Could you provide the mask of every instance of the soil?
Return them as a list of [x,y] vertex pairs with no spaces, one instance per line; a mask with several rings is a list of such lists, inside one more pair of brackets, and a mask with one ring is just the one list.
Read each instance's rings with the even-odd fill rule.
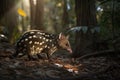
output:
[[55,53],[51,56],[51,60],[44,59],[40,59],[33,61],[29,61],[27,57],[28,56],[26,56],[19,58],[14,59],[10,59],[9,56],[13,54],[15,51],[14,47],[8,43],[0,43],[0,80],[119,80],[120,78],[120,62],[118,61],[111,60],[109,57],[105,56],[99,56],[95,57],[95,56],[83,59],[78,59],[80,58],[75,59],[71,58],[69,53],[68,53],[64,51],[59,51]]

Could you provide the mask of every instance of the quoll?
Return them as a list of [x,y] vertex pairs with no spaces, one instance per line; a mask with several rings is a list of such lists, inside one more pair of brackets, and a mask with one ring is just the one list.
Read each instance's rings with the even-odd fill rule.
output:
[[16,51],[12,56],[12,58],[14,58],[18,56],[20,52],[21,54],[22,52],[22,56],[27,55],[30,60],[35,58],[33,56],[35,55],[36,57],[36,54],[39,59],[40,57],[39,53],[40,55],[40,53],[44,53],[46,54],[48,59],[50,58],[50,54],[51,55],[56,51],[59,49],[64,49],[71,53],[72,53],[72,50],[70,44],[68,40],[68,37],[64,35],[61,33],[57,35],[53,34],[46,33],[39,30],[30,30],[32,31],[25,32],[20,38],[17,42],[15,46],[16,50]]

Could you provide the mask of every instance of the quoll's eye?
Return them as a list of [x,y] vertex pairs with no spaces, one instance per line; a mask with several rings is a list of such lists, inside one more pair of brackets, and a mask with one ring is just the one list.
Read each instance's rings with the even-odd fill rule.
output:
[[69,46],[67,43],[66,46]]

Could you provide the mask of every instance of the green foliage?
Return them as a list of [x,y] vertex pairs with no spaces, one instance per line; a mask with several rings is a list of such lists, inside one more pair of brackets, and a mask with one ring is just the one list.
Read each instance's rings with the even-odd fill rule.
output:
[[117,35],[118,36],[119,35],[120,36],[119,34],[120,30],[120,26],[119,28],[120,24],[120,12],[119,14],[120,10],[120,2],[119,2],[116,0],[108,0],[101,2],[100,5],[97,5],[103,9],[103,11],[98,11],[97,13],[99,17],[98,21],[100,26],[101,26],[101,35],[103,39],[104,39],[108,38],[106,39],[111,38],[114,36],[112,35]]

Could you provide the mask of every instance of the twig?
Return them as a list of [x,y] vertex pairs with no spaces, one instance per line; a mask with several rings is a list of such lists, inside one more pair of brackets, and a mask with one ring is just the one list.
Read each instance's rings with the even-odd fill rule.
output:
[[111,53],[115,52],[115,50],[103,50],[105,51],[94,52],[96,53],[91,53],[84,55],[78,58],[80,59],[78,60],[86,58],[93,56],[95,56],[106,55],[113,54]]

